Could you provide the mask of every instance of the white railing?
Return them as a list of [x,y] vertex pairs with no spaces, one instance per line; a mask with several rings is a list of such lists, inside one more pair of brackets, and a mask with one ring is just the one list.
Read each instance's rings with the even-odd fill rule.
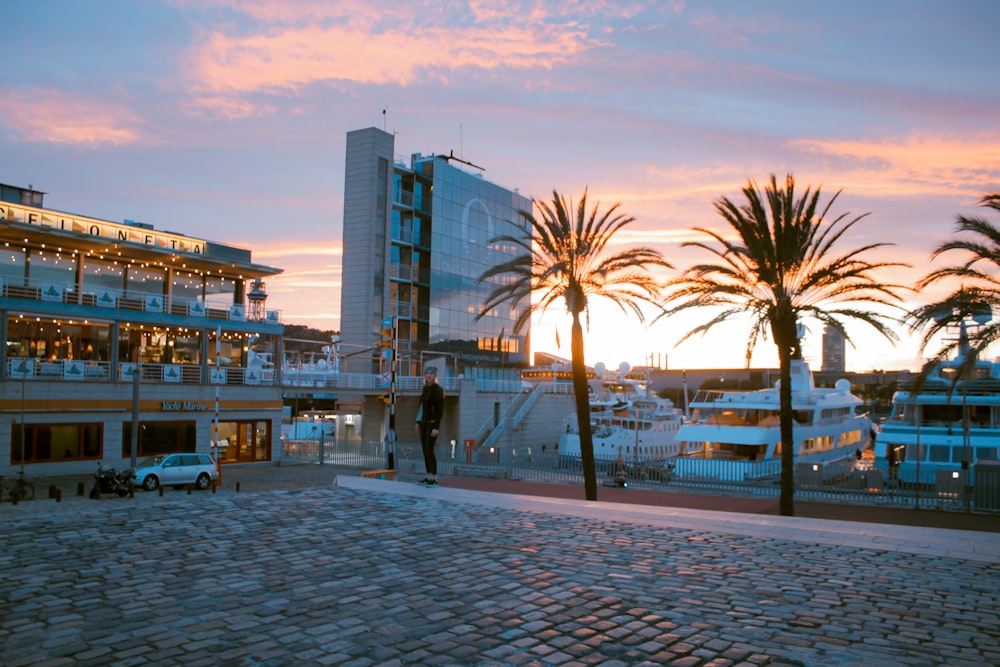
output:
[[[206,300],[137,291],[130,289],[107,288],[93,285],[45,280],[13,281],[9,278],[0,279],[0,295],[5,298],[43,302],[49,302],[105,308],[111,311],[146,312],[209,318],[213,319],[242,321],[248,318],[247,304],[218,300]],[[261,319],[268,323],[279,324],[281,319],[279,310],[266,310]]]
[[[472,475],[508,479],[538,480],[583,485],[579,461],[569,461],[552,451],[528,447],[485,447],[481,445],[466,449],[459,440],[455,446],[439,442],[436,449],[440,473],[447,475]],[[796,480],[795,500],[844,504],[892,506],[898,508],[961,511],[963,507],[958,493],[952,488],[918,486],[903,480],[884,480],[878,470],[858,473],[839,484],[809,485]],[[599,482],[624,479],[628,486],[678,491],[714,492],[745,497],[777,497],[781,490],[777,480],[729,481],[683,477],[663,463],[653,466],[627,466],[623,474],[618,465],[609,461],[597,461],[595,466]],[[282,458],[291,462],[318,463],[357,469],[386,468],[388,449],[385,441],[363,441],[355,439],[293,440],[282,438]],[[395,444],[394,465],[402,473],[422,474],[423,461],[419,444],[414,441],[400,441]],[[997,511],[997,506],[985,504],[976,511]],[[676,459],[665,463],[679,463],[684,459]]]
[[7,359],[6,378],[16,380],[45,381],[132,382],[138,368],[142,382],[192,384],[214,383],[217,377],[219,384],[234,385],[272,386],[276,383],[274,369],[255,367],[228,366],[217,369],[210,363],[204,367],[193,364],[172,364],[120,362],[72,360],[47,360],[19,357]]
[[685,458],[678,458],[673,461],[674,465],[673,472],[676,476],[687,479],[696,479],[727,481],[750,481],[763,479],[780,474],[781,466],[780,460],[750,461]]

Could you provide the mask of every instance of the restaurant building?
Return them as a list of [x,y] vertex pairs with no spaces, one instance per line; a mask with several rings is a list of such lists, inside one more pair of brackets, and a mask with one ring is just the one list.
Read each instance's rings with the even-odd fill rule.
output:
[[152,228],[136,222],[118,223],[44,208],[42,191],[0,184],[0,335],[5,343],[0,349],[0,476],[9,477],[24,468],[26,477],[92,472],[99,466],[127,467],[135,460],[158,453],[201,452],[217,454],[222,462],[266,461],[277,455],[282,411],[281,373],[282,333],[279,312],[267,309],[264,279],[282,270],[253,263],[250,250]]

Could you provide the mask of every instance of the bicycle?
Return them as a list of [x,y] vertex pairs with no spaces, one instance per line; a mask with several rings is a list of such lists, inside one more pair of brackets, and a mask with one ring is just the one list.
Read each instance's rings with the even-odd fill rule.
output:
[[21,471],[11,484],[6,489],[12,501],[14,502],[22,500],[32,500],[35,496],[35,491],[33,483],[25,478]]

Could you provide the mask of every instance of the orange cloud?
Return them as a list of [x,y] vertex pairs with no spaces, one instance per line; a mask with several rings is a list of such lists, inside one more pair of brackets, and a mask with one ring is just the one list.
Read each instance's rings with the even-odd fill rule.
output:
[[91,99],[52,89],[32,89],[21,91],[11,91],[0,98],[0,122],[22,135],[26,141],[80,145],[120,145],[139,143],[143,138],[137,127],[144,123],[130,108],[101,99]]
[[344,253],[342,245],[322,246],[323,245],[289,246],[274,246],[273,244],[268,247],[262,247],[253,251],[254,258],[278,258],[282,257],[301,258],[308,255],[321,255],[340,256]]
[[890,138],[871,141],[824,139],[802,139],[791,142],[790,146],[807,153],[816,153],[851,160],[854,164],[838,170],[838,186],[850,191],[892,196],[937,194],[969,196],[968,192],[977,197],[984,192],[995,189],[1000,181],[1000,133],[992,132],[960,139],[912,134],[901,139]]
[[625,245],[630,246],[660,244],[679,244],[694,240],[704,240],[704,234],[685,228],[637,229],[627,228],[617,231],[608,245]]
[[[281,292],[288,293],[295,296],[295,292],[303,288],[321,288],[325,289],[334,288],[339,288],[343,285],[340,279],[298,278],[290,277],[283,275],[271,278],[269,284],[269,291],[271,296]],[[322,275],[330,272],[313,271],[308,273]]]

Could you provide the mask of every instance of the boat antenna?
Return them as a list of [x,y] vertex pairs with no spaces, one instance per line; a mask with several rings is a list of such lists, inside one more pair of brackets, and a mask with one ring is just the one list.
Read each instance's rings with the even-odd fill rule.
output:
[[964,319],[959,322],[959,330],[958,353],[959,358],[964,362],[970,354],[971,352],[967,330],[967,326]]
[[690,419],[689,407],[688,394],[687,381],[686,370],[682,370],[682,381],[684,397],[684,409],[685,419]]

